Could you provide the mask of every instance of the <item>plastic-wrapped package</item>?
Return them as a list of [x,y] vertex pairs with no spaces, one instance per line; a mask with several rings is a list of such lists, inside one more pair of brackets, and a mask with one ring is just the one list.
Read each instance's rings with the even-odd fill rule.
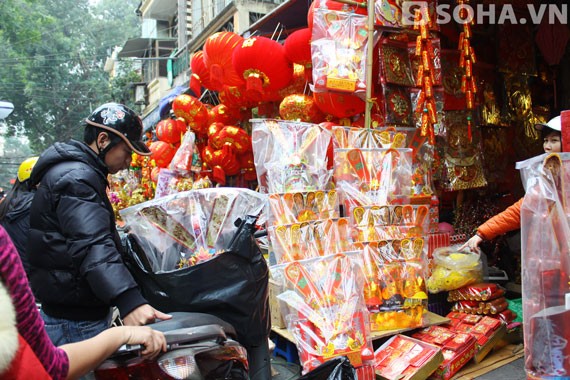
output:
[[366,306],[371,313],[371,330],[375,331],[401,328],[418,327],[422,325],[424,312],[427,307],[427,292],[425,282],[425,252],[422,238],[375,242],[367,244],[363,247],[362,255],[355,255],[354,259],[359,263],[364,280],[364,299]]
[[457,246],[454,247],[447,247],[437,248],[433,253],[433,261],[435,266],[427,282],[427,287],[430,293],[438,293],[442,291],[448,291],[460,288],[467,285],[482,281],[483,275],[482,262],[479,254],[471,252],[465,252],[459,251]]
[[328,90],[347,92],[353,93],[366,91],[366,52],[368,40],[367,23],[367,16],[346,12],[341,12],[320,8],[316,8],[314,13],[311,43],[312,73],[314,88],[316,92]]
[[345,212],[350,213],[353,207],[362,206],[397,204],[409,203],[409,198],[411,191],[412,150],[407,148],[397,149],[365,149],[354,148],[350,149],[334,149],[335,169],[335,178],[337,185],[345,194]]
[[264,193],[277,193],[298,192],[322,190],[330,188],[332,173],[327,168],[328,162],[326,153],[331,140],[331,132],[316,124],[283,120],[265,119],[252,119],[252,141],[254,156],[254,160],[260,191]]
[[339,356],[347,356],[355,368],[373,365],[373,351],[368,322],[368,312],[364,304],[362,292],[362,278],[356,264],[347,255],[340,254],[306,260],[298,261],[271,267],[272,277],[283,282],[287,289],[277,297],[288,305],[290,312],[285,318],[288,322],[288,329],[295,339],[304,373],[312,370],[327,360]]
[[327,191],[321,190],[316,191],[275,194],[269,194],[269,206],[270,212],[268,216],[269,225],[279,225],[299,223],[315,220],[339,217],[338,194],[336,190],[331,190]]
[[348,219],[344,218],[337,218],[335,219],[327,219],[270,227],[268,231],[269,237],[272,243],[273,250],[277,263],[281,263],[344,252],[354,250],[349,237]]
[[365,148],[370,149],[374,148],[395,149],[406,147],[406,132],[398,131],[392,127],[381,129],[369,129],[357,127],[337,126],[333,126],[332,131],[334,148],[338,149],[361,148]]
[[465,300],[476,301],[489,301],[504,296],[506,292],[504,288],[497,284],[493,283],[477,283],[449,291],[447,299],[450,302]]
[[[247,189],[229,188],[210,188],[177,193],[143,203],[121,210],[121,216],[132,234],[137,238],[145,254],[149,269],[154,273],[159,273],[173,271],[208,260],[226,249],[237,228],[234,224],[236,220],[249,215],[260,215],[265,205],[268,196]],[[266,223],[263,215],[259,223]]]
[[516,164],[520,170],[526,192],[521,208],[522,264],[523,311],[524,319],[525,366],[528,376],[532,378],[566,378],[570,376],[570,302],[570,229],[569,225],[570,205],[570,192],[566,187],[570,178],[570,153],[554,153],[538,156]]
[[195,146],[195,135],[192,131],[187,131],[184,135],[181,142],[180,146],[177,150],[170,164],[169,169],[174,171],[180,174],[186,175],[190,173],[192,169],[192,162],[194,154]]
[[397,239],[405,237],[423,236],[428,229],[429,223],[429,209],[427,205],[408,205],[372,206],[358,206],[350,208],[346,207],[350,212],[353,228],[351,235],[354,241],[361,242],[378,241],[388,239]]

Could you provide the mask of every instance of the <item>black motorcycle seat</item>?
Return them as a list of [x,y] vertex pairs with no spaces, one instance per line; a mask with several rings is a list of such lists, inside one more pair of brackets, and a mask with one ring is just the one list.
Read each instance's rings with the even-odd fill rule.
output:
[[225,321],[215,316],[210,314],[191,312],[171,312],[172,318],[168,320],[160,321],[146,325],[152,328],[159,331],[165,332],[184,328],[193,327],[216,324],[221,326],[228,337],[233,339],[237,339],[237,335],[233,326]]

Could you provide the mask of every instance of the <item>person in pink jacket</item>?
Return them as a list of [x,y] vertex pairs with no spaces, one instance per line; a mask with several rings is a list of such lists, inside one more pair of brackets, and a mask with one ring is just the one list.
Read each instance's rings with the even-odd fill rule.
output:
[[[467,241],[460,249],[468,248],[472,251],[477,251],[480,244],[484,241],[491,240],[503,234],[520,228],[520,209],[524,198],[522,198],[502,212],[494,216],[478,227],[476,234]],[[543,140],[543,148],[546,153],[550,153],[561,152],[562,148],[561,133],[561,116],[556,116],[547,123],[534,125],[541,132],[541,136]]]
[[79,378],[95,368],[105,359],[112,354],[123,344],[141,344],[145,347],[141,352],[142,356],[151,359],[166,351],[166,341],[163,333],[146,326],[120,326],[110,328],[89,339],[57,347],[52,343],[47,334],[33,297],[19,254],[5,230],[0,225],[0,380],[41,379],[63,380]]

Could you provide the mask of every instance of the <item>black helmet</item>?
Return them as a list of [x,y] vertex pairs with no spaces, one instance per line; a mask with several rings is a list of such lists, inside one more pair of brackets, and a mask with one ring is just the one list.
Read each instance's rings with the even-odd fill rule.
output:
[[151,154],[149,149],[142,140],[143,125],[140,117],[132,110],[124,105],[116,103],[106,103],[97,108],[86,120],[87,124],[109,131],[117,135],[136,153],[140,155],[147,156]]

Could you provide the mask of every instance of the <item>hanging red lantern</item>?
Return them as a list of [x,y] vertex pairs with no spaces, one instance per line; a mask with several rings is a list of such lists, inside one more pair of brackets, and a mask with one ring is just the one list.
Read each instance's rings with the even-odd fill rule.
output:
[[224,145],[222,149],[214,150],[209,146],[204,149],[203,156],[204,161],[212,171],[212,179],[216,182],[222,185],[226,185],[226,175],[235,175],[239,173],[240,169],[240,165],[232,148],[228,145]]
[[242,43],[244,39],[236,33],[230,32],[219,32],[208,37],[204,45],[203,52],[204,63],[210,72],[210,79],[211,89],[218,91],[223,89],[224,85],[235,86],[242,84],[243,82],[242,76],[238,75],[232,64],[232,55],[235,49]]
[[214,137],[226,126],[222,123],[218,122],[214,122],[209,125],[207,132],[208,138],[208,145],[209,145],[218,150],[222,146],[216,146],[212,144]]
[[231,145],[237,154],[243,154],[248,151],[252,149],[252,145],[250,137],[245,130],[236,126],[225,126],[217,133],[211,136],[209,144],[214,148],[221,149],[225,145]]
[[204,62],[203,51],[198,51],[193,54],[192,55],[190,63],[191,75],[189,87],[195,94],[197,97],[201,96],[201,86],[210,89],[212,86],[210,82],[210,75],[209,71]]
[[159,174],[161,168],[159,167],[155,167],[151,170],[150,177],[151,181],[155,183],[157,183]]
[[239,119],[239,113],[235,108],[231,108],[224,104],[219,104],[211,109],[209,112],[209,123],[218,122],[227,125],[236,124]]
[[304,73],[307,81],[311,81],[312,75],[312,67],[311,44],[312,31],[308,28],[304,28],[294,32],[286,38],[284,45],[285,55],[290,61],[303,66],[305,70]]
[[178,117],[183,118],[190,128],[197,134],[204,134],[206,129],[209,117],[208,111],[204,104],[194,97],[186,94],[180,94],[173,100],[172,109],[173,113]]
[[151,157],[155,162],[157,167],[161,168],[165,168],[169,165],[177,150],[175,146],[171,144],[167,143],[163,141],[156,141],[151,144],[149,148],[151,152]]
[[231,108],[247,107],[251,105],[249,101],[245,95],[245,86],[224,86],[222,90],[218,94],[220,102]]
[[276,100],[280,101],[288,95],[304,93],[307,86],[307,80],[305,76],[305,69],[302,65],[294,64],[294,68],[293,77],[290,83],[285,87],[275,92],[273,97],[264,98],[264,100]]
[[201,88],[204,87],[210,89],[211,85],[210,80],[210,75],[209,71],[204,62],[203,51],[198,51],[193,54],[192,55],[190,63],[191,75],[189,86],[192,91],[197,95],[195,96],[201,96]]
[[339,93],[328,91],[324,92],[313,93],[313,97],[319,109],[323,112],[339,118],[344,118],[356,115],[365,111],[365,102],[357,96],[346,93]]
[[257,180],[257,176],[254,162],[254,158],[253,151],[250,150],[244,154],[238,157],[240,163],[241,171],[243,172],[243,176],[246,181],[253,181]]
[[156,136],[158,140],[173,144],[180,142],[182,136],[187,130],[187,126],[183,119],[166,119],[158,122],[156,126]]
[[308,95],[300,94],[293,94],[284,98],[279,107],[279,113],[282,118],[286,120],[296,120],[306,122],[318,123],[324,120],[324,115],[316,105],[314,99]]
[[234,66],[237,72],[242,75],[246,82],[246,91],[251,100],[260,101],[264,92],[278,90],[289,84],[293,74],[293,66],[286,58],[283,46],[277,42],[265,37],[256,36],[246,39],[234,50],[232,60]]

